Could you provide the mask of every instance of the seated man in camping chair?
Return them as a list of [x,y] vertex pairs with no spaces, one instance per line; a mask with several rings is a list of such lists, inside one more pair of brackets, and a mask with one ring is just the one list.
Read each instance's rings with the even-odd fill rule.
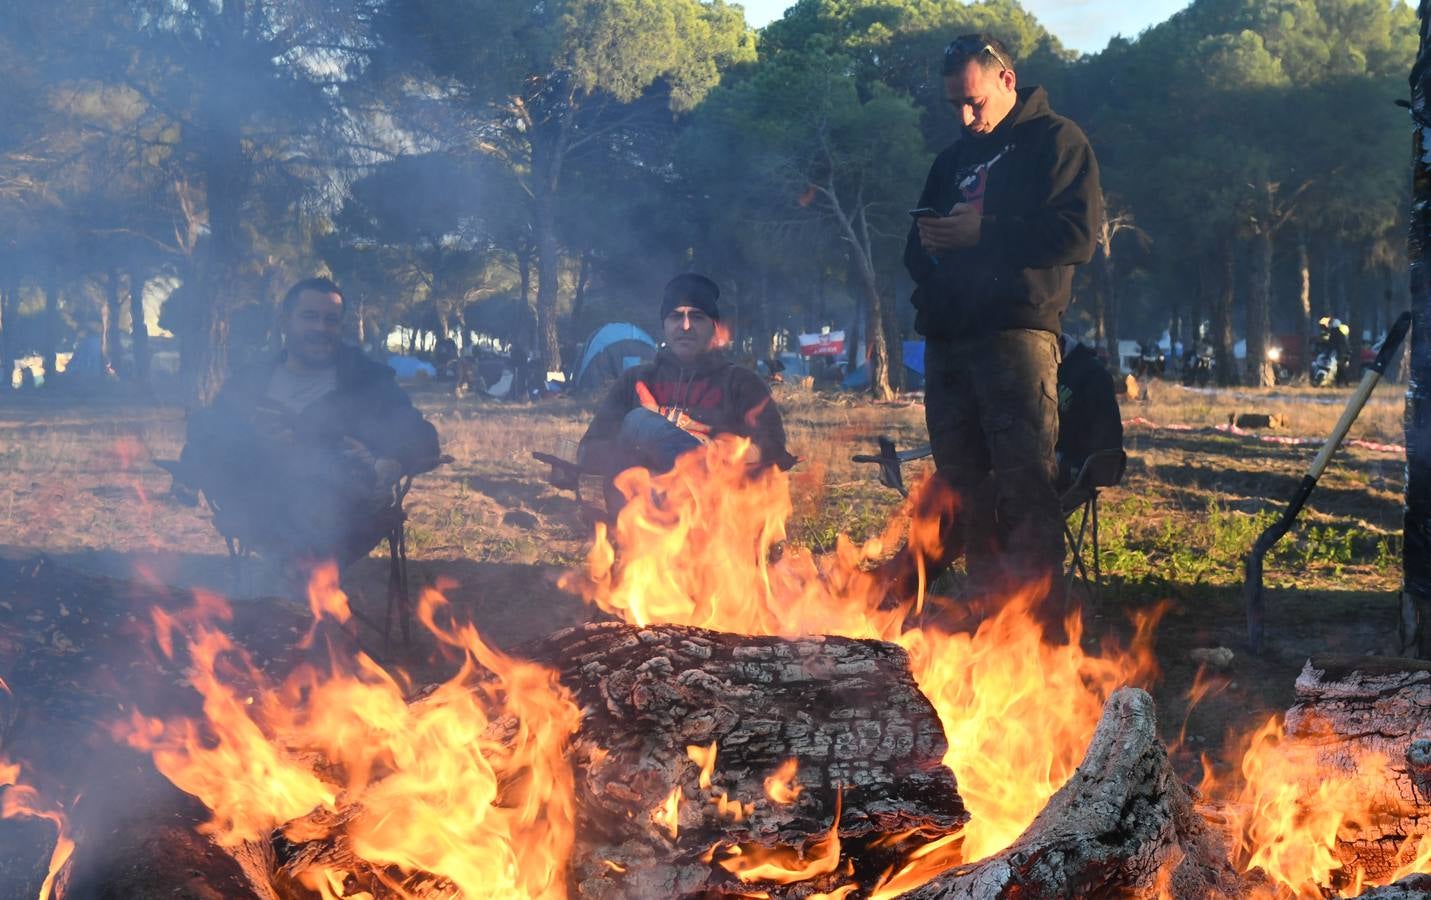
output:
[[282,300],[280,324],[284,347],[278,356],[232,376],[209,407],[193,413],[188,421],[187,442],[174,472],[176,487],[203,491],[214,512],[215,525],[231,545],[270,555],[296,577],[312,562],[330,559],[342,566],[362,557],[402,525],[401,495],[407,479],[440,463],[437,434],[398,385],[392,370],[339,341],[345,301],[336,285],[323,277],[297,282]]
[[[626,369],[604,398],[579,445],[577,463],[583,470],[611,477],[634,466],[661,473],[670,469],[678,456],[723,433],[751,438],[758,465],[776,465],[787,470],[796,460],[786,449],[783,422],[765,381],[753,371],[730,362],[716,345],[719,287],[705,276],[690,273],[677,276],[665,288],[660,312],[666,341],[653,362]],[[607,490],[608,515],[614,517],[620,496]]]

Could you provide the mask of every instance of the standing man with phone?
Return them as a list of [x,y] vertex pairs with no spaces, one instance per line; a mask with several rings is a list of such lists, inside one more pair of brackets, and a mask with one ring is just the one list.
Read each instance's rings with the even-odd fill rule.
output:
[[926,418],[937,471],[960,496],[958,508],[950,511],[945,539],[947,561],[962,552],[976,589],[1006,589],[1047,577],[1051,583],[1050,621],[1061,615],[1061,571],[1064,553],[1062,514],[1055,490],[1058,425],[1057,375],[1061,318],[1069,303],[1074,266],[1090,260],[1102,211],[1098,167],[1087,138],[1074,123],[1052,112],[1042,87],[1018,87],[1012,58],[1003,43],[986,33],[956,37],[945,49],[942,71],[946,98],[963,125],[963,135],[934,160],[914,215],[903,260],[915,283],[916,329],[926,337]]

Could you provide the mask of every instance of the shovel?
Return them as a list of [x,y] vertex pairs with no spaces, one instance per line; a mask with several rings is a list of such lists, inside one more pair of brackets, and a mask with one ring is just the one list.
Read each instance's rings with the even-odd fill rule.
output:
[[1244,589],[1249,641],[1253,652],[1260,652],[1264,629],[1263,576],[1263,560],[1266,554],[1288,531],[1316,486],[1318,480],[1380,380],[1411,325],[1411,312],[1402,313],[1392,326],[1375,360],[1364,372],[1360,382],[1348,401],[1333,431],[1312,462],[1286,509],[1279,518],[1260,535],[1246,559]]

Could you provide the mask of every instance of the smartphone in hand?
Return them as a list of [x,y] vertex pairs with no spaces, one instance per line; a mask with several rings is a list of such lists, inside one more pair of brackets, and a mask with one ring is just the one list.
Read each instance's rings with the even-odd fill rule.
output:
[[932,207],[919,207],[908,211],[910,216],[915,219],[926,218],[936,218],[940,217],[940,213]]

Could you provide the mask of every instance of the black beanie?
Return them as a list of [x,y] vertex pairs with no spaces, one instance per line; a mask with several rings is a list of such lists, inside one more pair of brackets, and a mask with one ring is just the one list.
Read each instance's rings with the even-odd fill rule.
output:
[[662,320],[675,309],[679,307],[693,307],[700,310],[714,320],[719,320],[720,316],[717,302],[720,292],[715,282],[705,276],[693,273],[684,273],[672,279],[665,287],[661,307]]

